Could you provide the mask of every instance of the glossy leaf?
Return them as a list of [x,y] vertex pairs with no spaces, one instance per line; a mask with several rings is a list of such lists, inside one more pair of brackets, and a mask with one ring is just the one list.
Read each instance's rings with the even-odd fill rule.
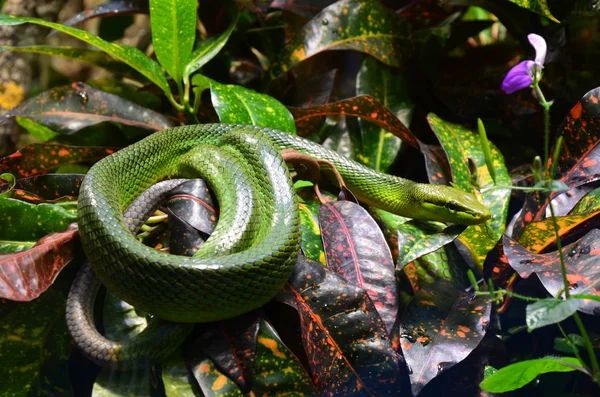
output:
[[[21,200],[35,203],[74,200],[77,198],[84,175],[80,174],[48,174],[30,177],[17,180],[10,191],[9,198],[16,198]],[[9,190],[9,184],[0,185],[0,194]]]
[[150,8],[152,35],[152,42],[158,59],[160,63],[171,77],[179,84],[182,81],[183,71],[192,51],[195,37],[197,14],[197,0],[150,0]]
[[310,108],[289,108],[294,118],[297,127],[301,136],[305,136],[313,131],[311,122],[324,116],[337,115],[343,115],[359,117],[368,121],[390,132],[401,139],[408,144],[414,147],[419,147],[418,141],[409,129],[392,113],[374,98],[369,96],[359,96],[324,105]]
[[[370,95],[377,99],[381,104],[397,117],[405,125],[409,125],[412,117],[413,104],[408,94],[408,89],[405,79],[400,75],[394,74],[390,68],[371,57],[366,57],[357,76],[357,95]],[[367,122],[363,119],[359,119],[360,127],[360,136],[356,139],[357,143],[354,148],[356,160],[377,171],[386,172],[396,157],[401,146],[401,140],[383,128]]]
[[560,217],[548,218],[541,221],[528,224],[519,241],[522,246],[536,253],[548,252],[556,248],[556,236],[554,226],[554,221],[556,221],[559,227],[559,236],[563,239],[569,238],[572,242],[573,236],[579,236],[585,232],[597,226],[600,220],[600,211],[579,215],[575,215]]
[[319,222],[319,211],[321,204],[317,198],[312,187],[302,188],[304,189],[296,189],[301,201],[298,205],[299,209],[301,222],[301,231],[302,239],[301,243],[302,251],[307,258],[326,265],[326,259],[321,236],[321,232]]
[[560,23],[551,13],[546,0],[508,0],[519,6],[530,10],[541,15],[546,17],[555,22]]
[[582,363],[577,358],[571,357],[546,357],[540,359],[528,360],[519,362],[500,369],[492,375],[486,378],[479,386],[484,390],[491,393],[501,393],[515,390],[523,387],[535,379],[540,375],[547,373],[560,372],[571,372],[577,369],[573,367],[581,367]]
[[243,397],[244,395],[233,381],[219,371],[211,359],[205,356],[198,356],[193,359],[190,364],[194,378],[195,378],[204,396],[217,397],[223,396],[232,397]]
[[64,165],[82,162],[94,162],[115,152],[116,148],[92,147],[83,147],[63,145],[37,144],[31,144],[16,152],[10,155],[0,159],[0,173],[11,173],[17,178],[24,178],[47,173],[55,170]]
[[181,351],[176,351],[168,360],[161,362],[161,379],[164,386],[165,394],[170,397],[182,397],[200,395],[201,392],[196,382],[192,380],[191,372],[185,362]]
[[490,321],[491,303],[488,297],[484,296],[475,297],[471,294],[463,293],[455,288],[450,282],[441,280],[435,283],[427,285],[417,292],[408,306],[401,319],[401,344],[407,364],[411,370],[410,375],[413,394],[417,394],[434,378],[443,371],[462,361],[472,351],[477,347],[484,336]]
[[384,326],[371,301],[363,290],[348,283],[328,271],[322,265],[301,257],[288,282],[276,298],[297,310],[301,320],[302,342],[308,358],[314,384],[319,394],[327,393],[331,394],[352,395],[359,392],[368,395],[398,394],[404,379],[401,373],[401,359],[393,349]]
[[108,42],[85,31],[36,18],[26,17],[18,17],[0,14],[0,25],[14,25],[26,23],[31,23],[52,28],[77,38],[102,50],[115,58],[120,60],[133,68],[139,72],[157,85],[161,90],[170,95],[169,87],[166,79],[161,70],[159,65],[142,52],[136,48],[126,45]]
[[264,320],[261,320],[257,338],[254,376],[255,376],[253,391],[255,395],[272,396],[283,394],[289,395],[308,396],[317,395],[309,375],[298,359],[288,348],[282,341],[272,326]]
[[[593,229],[577,242],[562,247],[569,285],[570,294],[583,293],[600,296],[600,272],[597,267],[600,262],[595,257],[600,254],[600,230]],[[504,253],[510,265],[522,278],[526,278],[535,273],[551,296],[557,296],[564,287],[563,279],[558,252],[556,251],[545,254],[536,254],[524,248],[508,236],[503,236]],[[593,314],[600,309],[600,302],[592,300],[579,300],[578,310],[589,314]]]
[[77,224],[72,224],[63,232],[52,233],[42,238],[30,249],[14,253],[0,255],[0,297],[16,301],[29,301],[38,297],[50,287],[60,272],[73,258],[79,247],[79,238]]
[[111,122],[138,127],[153,131],[157,131],[171,127],[172,123],[165,117],[158,113],[128,101],[118,96],[100,91],[82,83],[78,82],[67,86],[58,87],[40,94],[25,101],[5,114],[4,119],[20,116],[27,117],[64,134],[69,134],[88,126],[103,122]]
[[295,133],[296,129],[292,116],[288,110],[277,100],[267,95],[258,93],[254,91],[241,86],[231,85],[226,85],[211,81],[211,100],[221,123],[232,123],[253,125],[272,128],[292,133]]
[[526,321],[527,327],[530,332],[535,329],[558,323],[566,319],[575,313],[578,309],[579,303],[576,299],[567,299],[558,301],[554,300],[543,300],[529,304],[526,308]]
[[106,17],[142,13],[146,14],[149,13],[148,0],[111,0],[89,9],[83,11],[76,14],[65,21],[61,23],[66,26],[73,26],[90,19],[100,17]]
[[215,364],[220,373],[224,374],[236,384],[242,392],[247,393],[253,389],[254,365],[257,346],[257,334],[259,330],[260,318],[255,311],[245,315],[234,318],[205,325],[201,334],[195,342],[194,347],[203,351]]
[[49,46],[43,46],[0,46],[0,50],[4,50],[14,52],[32,53],[62,57],[105,69],[114,74],[144,82],[148,80],[133,68],[122,62],[116,60],[104,52],[82,48]]
[[[496,187],[489,173],[478,134],[460,125],[447,122],[433,114],[428,114],[428,121],[447,154],[452,170],[453,183],[461,189],[468,192],[475,192],[474,188],[471,182],[471,173],[467,165],[467,159],[471,159],[476,165],[478,178],[477,182],[482,193],[482,201],[492,214],[492,218],[483,225],[475,225],[468,228],[459,238],[471,253],[480,269],[482,268],[487,254],[494,246],[504,231],[510,196],[510,189]],[[491,160],[494,166],[496,175],[496,183],[500,185],[511,186],[512,182],[505,165],[504,158],[498,149],[490,141],[490,147],[493,158]]]
[[64,318],[64,312],[68,290],[73,276],[72,272],[64,272],[55,285],[39,298],[31,302],[17,304],[0,318],[0,358],[3,363],[0,367],[0,396],[41,396],[68,397],[72,395],[68,361],[71,346]]
[[286,46],[279,64],[273,66],[271,73],[276,77],[283,74],[300,62],[320,52],[328,50],[353,50],[366,53],[391,66],[400,66],[407,52],[411,51],[408,35],[408,25],[401,25],[396,19],[394,15],[377,0],[341,0],[325,8],[298,31],[295,39]]
[[31,135],[37,140],[41,142],[45,142],[51,140],[56,137],[60,135],[60,134],[43,125],[25,117],[18,116],[14,119],[20,127],[21,127]]
[[225,31],[218,36],[206,39],[199,43],[191,55],[184,70],[184,79],[187,79],[188,77],[207,63],[218,54],[227,42],[236,25],[240,15],[236,12],[232,18],[232,22]]
[[586,214],[600,210],[600,188],[596,188],[588,193],[578,201],[569,214],[572,216]]
[[323,242],[327,260],[327,268],[350,283],[365,290],[376,308],[390,336],[397,320],[398,310],[397,293],[395,279],[395,269],[391,253],[383,235],[377,224],[364,208],[348,200],[322,204],[319,217]]

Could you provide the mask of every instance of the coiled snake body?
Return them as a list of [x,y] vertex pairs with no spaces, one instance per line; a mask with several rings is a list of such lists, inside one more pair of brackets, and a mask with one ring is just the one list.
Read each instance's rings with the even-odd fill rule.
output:
[[[81,187],[78,208],[78,221],[83,248],[97,277],[116,296],[159,319],[180,323],[209,322],[236,316],[262,306],[280,290],[292,271],[300,246],[299,218],[295,195],[287,168],[278,151],[292,149],[332,163],[339,171],[350,190],[362,201],[403,216],[465,224],[481,223],[490,217],[489,211],[471,195],[446,186],[422,184],[376,172],[309,141],[280,131],[252,126],[208,124],[180,127],[158,132],[100,161],[90,169]],[[219,222],[214,232],[194,257],[170,255],[140,244],[130,231],[131,223],[140,223],[137,216],[127,219],[122,215],[134,199],[156,182],[172,177],[203,177],[214,190],[220,205]],[[86,277],[93,277],[90,271],[84,269],[72,287],[67,307],[67,324],[77,345],[97,362],[119,365],[137,356],[163,357],[173,348],[169,345],[155,354],[152,344],[162,344],[148,335],[159,332],[149,326],[146,342],[114,343],[103,339],[93,327],[89,294],[95,293],[94,287],[85,284]],[[179,340],[186,334],[179,325],[164,323]],[[149,208],[142,203],[139,211],[148,215]],[[128,211],[135,214],[136,207]]]

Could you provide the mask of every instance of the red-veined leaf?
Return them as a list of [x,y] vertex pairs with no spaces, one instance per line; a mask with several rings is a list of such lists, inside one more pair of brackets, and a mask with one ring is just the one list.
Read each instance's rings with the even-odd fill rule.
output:
[[323,204],[320,211],[319,220],[328,269],[353,284],[365,290],[371,299],[388,331],[391,336],[398,314],[398,307],[394,265],[390,250],[379,227],[373,219],[364,208],[349,201],[337,201]]
[[4,119],[21,116],[30,118],[61,133],[69,134],[88,126],[103,122],[113,122],[142,128],[153,131],[157,131],[171,127],[172,123],[163,115],[124,99],[118,96],[97,90],[83,83],[75,82],[70,85],[58,87],[42,93],[25,101],[5,114]]
[[74,256],[79,245],[79,240],[77,224],[73,223],[63,232],[58,232],[50,234],[39,240],[35,246],[27,250],[11,254],[0,255],[0,297],[17,301],[29,301],[36,298],[50,287],[62,269]]

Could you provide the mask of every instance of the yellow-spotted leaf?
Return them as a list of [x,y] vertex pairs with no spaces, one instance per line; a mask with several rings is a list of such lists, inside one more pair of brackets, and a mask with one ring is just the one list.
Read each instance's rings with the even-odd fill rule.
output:
[[297,34],[295,39],[287,45],[279,63],[273,66],[271,71],[274,76],[280,76],[300,62],[318,53],[328,50],[353,50],[366,53],[391,66],[399,66],[406,53],[411,51],[408,24],[403,25],[393,13],[376,0],[341,0],[325,8],[305,25]]
[[[478,267],[482,268],[486,255],[494,246],[504,232],[510,196],[510,189],[497,187],[491,177],[486,162],[479,135],[473,131],[461,125],[447,122],[432,113],[427,116],[430,125],[447,154],[452,171],[453,181],[456,187],[468,192],[476,192],[472,182],[472,176],[467,162],[475,163],[476,171],[476,180],[480,190],[483,204],[491,210],[492,218],[484,224],[472,226],[466,229],[459,239],[472,254]],[[496,176],[496,184],[503,186],[511,186],[511,180],[505,165],[504,159],[500,151],[490,141],[490,148]]]
[[523,8],[525,8],[540,15],[544,16],[549,19],[555,22],[559,23],[560,21],[555,18],[552,14],[549,8],[546,0],[508,0],[511,2]]

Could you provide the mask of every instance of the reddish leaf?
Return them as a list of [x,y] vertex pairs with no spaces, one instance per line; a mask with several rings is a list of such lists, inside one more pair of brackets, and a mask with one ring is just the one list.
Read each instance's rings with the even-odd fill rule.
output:
[[256,351],[257,335],[261,319],[255,311],[245,315],[224,321],[214,322],[203,326],[203,331],[195,343],[195,347],[202,349],[212,360],[220,372],[226,375],[235,382],[243,393],[248,393],[252,388],[253,369]]
[[156,131],[171,127],[172,123],[163,115],[124,99],[118,96],[101,91],[79,82],[75,82],[70,85],[58,87],[44,92],[25,101],[5,114],[0,120],[4,120],[18,116],[26,117],[34,120],[61,133],[69,134],[91,125],[103,122],[113,122]]
[[476,297],[472,294],[463,293],[454,287],[452,283],[444,280],[440,280],[425,286],[417,292],[409,304],[401,320],[401,329],[402,347],[409,370],[413,394],[418,394],[426,384],[443,371],[462,361],[477,347],[484,336],[490,319],[491,305],[489,298],[484,296]]
[[90,19],[98,17],[125,15],[140,13],[149,13],[149,5],[147,0],[112,0],[114,1],[109,1],[90,9],[85,10],[73,16],[66,21],[62,22],[63,25],[68,26],[73,26]]
[[[72,201],[76,200],[79,193],[79,189],[84,176],[81,174],[45,174],[17,180],[15,185],[8,197],[20,199],[32,203],[50,203],[60,201]],[[10,189],[10,184],[0,185],[0,194],[5,192]]]
[[295,308],[300,315],[303,344],[308,358],[315,385],[320,394],[337,395],[362,395],[377,396],[389,394],[399,395],[405,380],[402,372],[402,357],[395,352],[382,322],[367,294],[361,289],[348,283],[339,277],[329,272],[320,264],[301,256],[289,281],[277,297],[278,300]]
[[16,301],[30,301],[36,298],[50,287],[64,266],[72,259],[79,244],[78,226],[74,222],[63,232],[52,233],[40,239],[35,246],[27,250],[11,254],[0,255],[0,297]]
[[94,162],[113,153],[118,150],[117,148],[97,147],[83,147],[63,145],[41,144],[31,144],[16,152],[10,155],[0,159],[0,173],[11,173],[18,179],[48,173],[64,165],[82,162]]
[[[571,294],[582,293],[600,295],[600,230],[593,229],[581,239],[562,248],[567,274],[567,278],[570,284],[569,289]],[[545,254],[536,254],[527,250],[505,234],[503,238],[504,250],[509,264],[522,278],[526,278],[535,273],[551,296],[557,296],[564,286],[563,279],[558,251]],[[600,310],[600,302],[592,300],[581,300],[579,310],[589,314],[598,314]]]
[[294,118],[299,135],[306,136],[312,132],[312,122],[317,119],[323,116],[334,115],[345,115],[358,117],[371,122],[389,131],[414,147],[418,147],[418,142],[416,138],[408,128],[392,113],[374,98],[370,96],[358,96],[325,105],[309,108],[289,108]]
[[600,86],[585,94],[580,100],[571,110],[559,128],[559,132],[564,138],[564,143],[561,149],[560,164],[562,168],[567,168],[571,166],[575,159],[581,158],[584,154],[588,152],[590,147],[598,141],[598,135],[597,131],[600,126]]
[[322,204],[319,217],[322,238],[327,260],[328,269],[353,284],[365,290],[371,299],[387,329],[390,336],[397,320],[398,308],[394,263],[383,233],[377,224],[364,208],[349,201],[338,201]]

